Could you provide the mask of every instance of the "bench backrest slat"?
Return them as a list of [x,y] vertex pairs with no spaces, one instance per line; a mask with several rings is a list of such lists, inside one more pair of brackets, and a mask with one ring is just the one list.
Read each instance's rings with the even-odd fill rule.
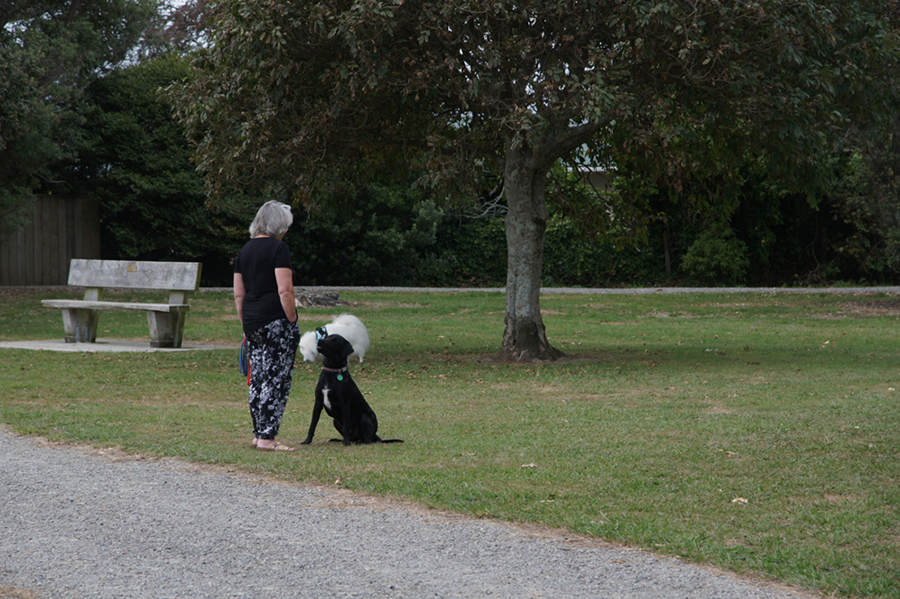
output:
[[140,289],[155,289],[175,291],[197,291],[200,285],[201,263],[129,261],[73,259],[70,264],[68,284],[72,286],[91,287],[114,287]]

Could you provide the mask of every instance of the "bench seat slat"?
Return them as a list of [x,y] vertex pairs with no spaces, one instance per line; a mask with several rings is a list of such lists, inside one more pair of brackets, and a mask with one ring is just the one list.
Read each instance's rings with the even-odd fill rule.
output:
[[188,304],[158,304],[126,302],[96,301],[84,300],[41,300],[43,305],[48,307],[64,309],[116,310],[150,311],[155,312],[174,312],[188,310],[191,306]]

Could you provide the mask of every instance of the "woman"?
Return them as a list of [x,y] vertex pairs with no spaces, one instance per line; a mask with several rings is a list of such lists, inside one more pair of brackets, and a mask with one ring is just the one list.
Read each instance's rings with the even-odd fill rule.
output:
[[276,201],[269,201],[260,208],[249,229],[251,239],[240,252],[235,262],[234,283],[235,304],[247,340],[250,369],[249,403],[254,432],[253,444],[258,450],[275,451],[292,451],[296,449],[275,442],[292,383],[292,371],[300,337],[293,286],[290,248],[281,240],[293,221],[290,206]]

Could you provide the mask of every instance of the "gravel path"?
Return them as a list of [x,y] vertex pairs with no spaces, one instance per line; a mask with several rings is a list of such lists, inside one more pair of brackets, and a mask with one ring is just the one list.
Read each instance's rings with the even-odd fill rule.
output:
[[[634,599],[807,599],[813,596],[802,592],[587,539],[567,537],[558,532],[473,519],[330,488],[281,483],[257,477],[169,460],[141,459],[116,452],[52,444],[43,440],[22,437],[0,430],[0,598],[45,599],[160,599],[256,597],[319,599],[359,597],[385,598]],[[272,459],[299,459],[295,454],[272,454]]]

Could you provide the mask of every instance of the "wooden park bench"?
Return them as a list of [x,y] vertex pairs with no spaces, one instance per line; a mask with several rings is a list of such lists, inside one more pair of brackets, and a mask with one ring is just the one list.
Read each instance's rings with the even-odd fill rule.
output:
[[[73,259],[70,264],[68,285],[86,288],[83,300],[41,300],[44,306],[61,309],[63,318],[66,342],[96,342],[99,313],[105,310],[146,311],[150,331],[151,347],[166,348],[181,348],[186,314],[190,307],[187,303],[188,294],[199,289],[200,276],[202,264],[196,263],[124,261]],[[164,290],[169,292],[168,303],[164,304],[106,301],[101,300],[104,288],[116,288],[154,290]]]

